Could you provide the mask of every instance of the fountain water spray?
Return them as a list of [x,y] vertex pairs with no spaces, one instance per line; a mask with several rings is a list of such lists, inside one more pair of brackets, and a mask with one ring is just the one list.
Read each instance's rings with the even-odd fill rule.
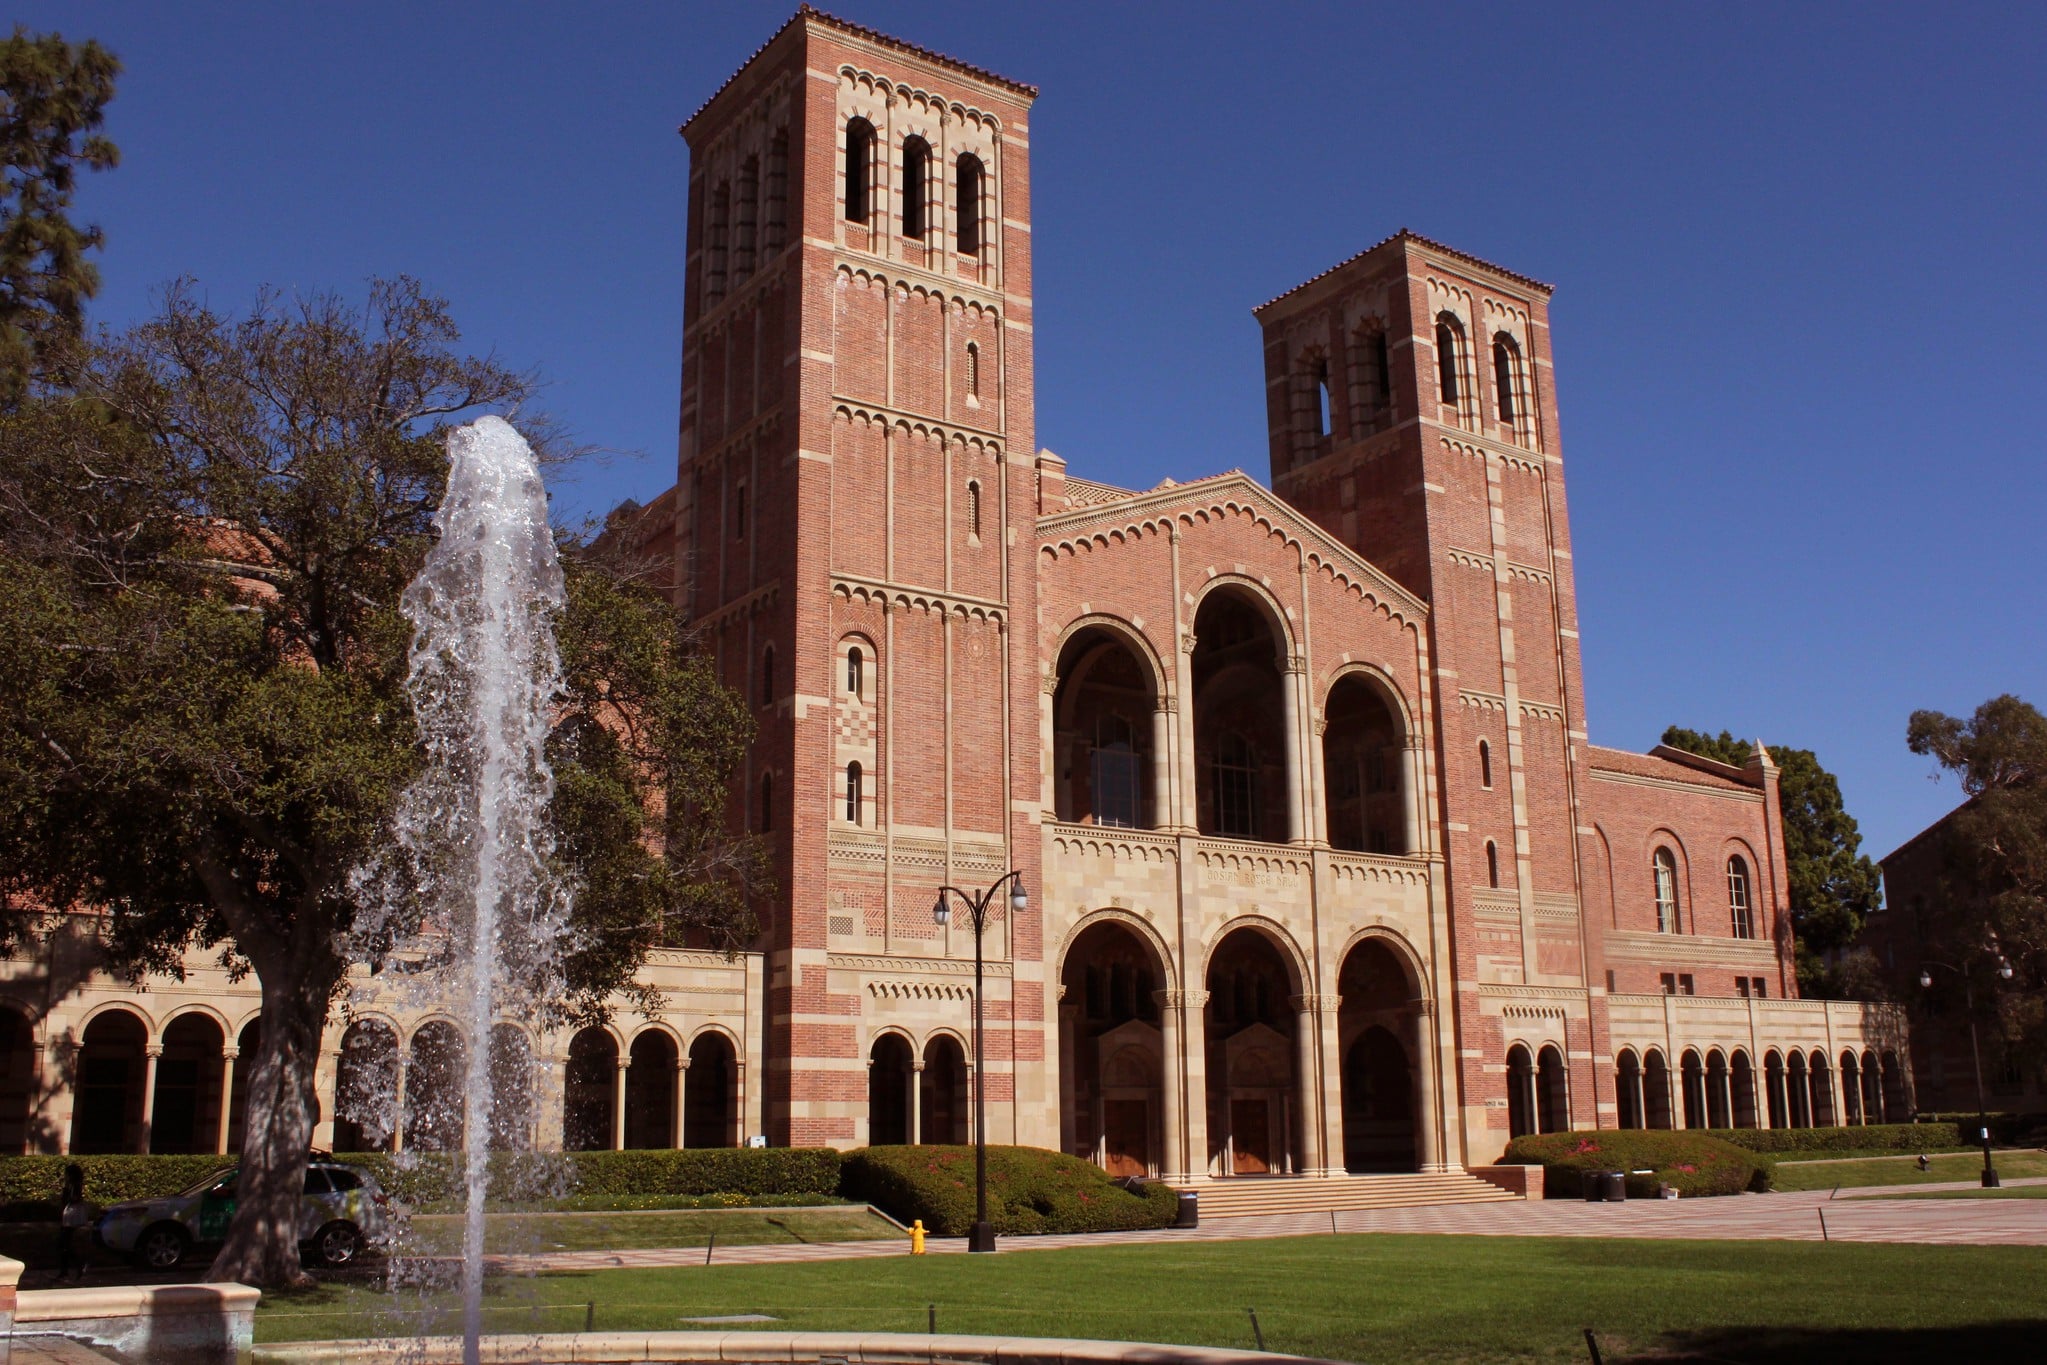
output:
[[[466,1063],[460,1117],[467,1197],[463,1269],[465,1362],[478,1361],[485,1203],[491,1146],[529,1146],[536,1065],[532,1055],[494,1055],[494,1025],[503,1020],[538,1022],[561,997],[560,945],[567,928],[570,890],[552,863],[553,841],[546,815],[555,784],[544,750],[562,677],[551,619],[566,597],[533,451],[508,422],[487,416],[450,434],[450,481],[435,523],[440,538],[401,602],[415,629],[408,684],[425,752],[424,770],[401,798],[388,855],[365,877],[366,927],[387,959],[417,966],[404,991],[410,1005],[459,1020]],[[435,1126],[448,1135],[458,1116],[448,1112]],[[390,1103],[386,1131],[405,1121]]]

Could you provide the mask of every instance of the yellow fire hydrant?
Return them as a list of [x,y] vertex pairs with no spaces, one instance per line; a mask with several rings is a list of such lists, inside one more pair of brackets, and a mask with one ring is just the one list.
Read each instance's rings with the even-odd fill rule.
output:
[[911,1255],[923,1255],[927,1253],[925,1244],[926,1233],[920,1218],[914,1221],[909,1231]]

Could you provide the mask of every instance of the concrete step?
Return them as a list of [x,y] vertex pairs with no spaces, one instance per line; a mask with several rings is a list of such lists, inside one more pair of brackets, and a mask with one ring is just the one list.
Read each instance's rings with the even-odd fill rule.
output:
[[1198,1193],[1202,1218],[1252,1216],[1507,1201],[1520,1197],[1469,1174],[1419,1173],[1330,1177],[1254,1177],[1214,1178],[1182,1183],[1175,1187]]

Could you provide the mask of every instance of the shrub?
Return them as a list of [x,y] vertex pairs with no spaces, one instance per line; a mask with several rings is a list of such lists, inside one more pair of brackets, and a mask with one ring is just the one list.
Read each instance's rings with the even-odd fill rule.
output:
[[233,1165],[237,1158],[212,1155],[21,1155],[0,1157],[0,1204],[11,1206],[45,1204],[54,1210],[66,1166],[75,1163],[84,1170],[86,1199],[101,1204],[174,1195]]
[[1754,1152],[1774,1154],[1813,1153],[1873,1150],[1889,1150],[1904,1153],[1945,1150],[1960,1144],[1955,1126],[1927,1124],[1886,1124],[1880,1125],[1777,1129],[1729,1129],[1695,1130]]
[[[1507,1163],[1536,1164],[1545,1167],[1545,1192],[1548,1197],[1569,1198],[1582,1194],[1579,1172],[1618,1170],[1626,1172],[1629,1197],[1653,1197],[1662,1183],[1673,1186],[1684,1196],[1727,1195],[1767,1189],[1775,1167],[1769,1158],[1699,1131],[1643,1130],[1598,1130],[1529,1135],[1511,1141],[1502,1160]],[[1642,1169],[1652,1174],[1639,1176],[1633,1173]]]
[[[1162,1227],[1174,1220],[1178,1193],[1164,1184],[1146,1184],[1140,1194],[1124,1189],[1093,1164],[1066,1154],[1029,1147],[988,1147],[988,1217],[999,1235],[1118,1231]],[[969,1233],[975,1214],[975,1149],[967,1145],[869,1147],[846,1154],[841,1189],[847,1197],[872,1203],[905,1224],[919,1219],[934,1235],[955,1236]]]

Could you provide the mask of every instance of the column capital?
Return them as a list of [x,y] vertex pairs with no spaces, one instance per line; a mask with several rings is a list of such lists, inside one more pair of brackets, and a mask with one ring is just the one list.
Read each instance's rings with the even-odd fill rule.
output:
[[231,1062],[240,1057],[238,1046],[229,1045],[221,1048],[220,1060]]
[[688,1071],[690,1067],[690,1059],[686,1056],[679,1056],[675,1061],[674,1066],[675,1072],[682,1073]]
[[913,1060],[912,1068],[913,1072],[920,1073],[926,1069],[926,1062],[922,1059]]
[[144,1050],[145,1057],[149,1059],[157,1059],[163,1057],[165,1049],[163,1043],[147,1043]]
[[621,1072],[629,1070],[632,1064],[629,1056],[620,1056],[615,1063],[616,1069]]
[[1314,1013],[1333,1012],[1338,1008],[1340,996],[1310,993],[1289,996],[1289,1005],[1299,1013]]

